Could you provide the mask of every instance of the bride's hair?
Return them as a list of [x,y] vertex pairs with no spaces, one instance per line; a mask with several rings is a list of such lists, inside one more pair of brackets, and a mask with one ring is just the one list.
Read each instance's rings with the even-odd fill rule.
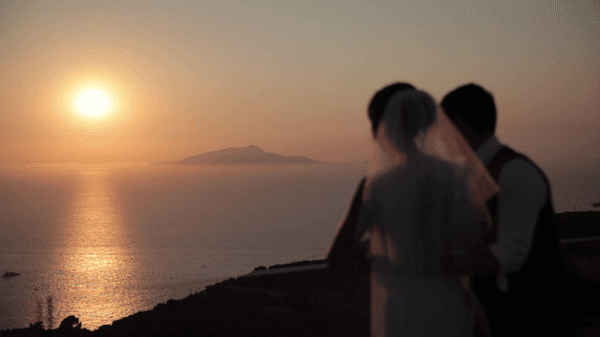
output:
[[376,92],[372,98],[369,104],[368,109],[368,116],[371,122],[371,124],[373,135],[375,135],[386,106],[389,101],[394,94],[400,92],[407,90],[416,90],[414,86],[408,83],[404,82],[398,82],[389,85]]
[[425,133],[437,118],[437,108],[434,99],[426,92],[414,90],[406,90],[395,94],[389,101],[379,124],[375,140],[377,144],[369,171],[369,176],[373,177],[387,171],[393,167],[404,164],[422,144],[418,144],[417,138],[423,143]]
[[411,151],[415,146],[415,139],[421,131],[425,132],[432,124],[435,121],[437,108],[434,100],[427,92],[416,91],[406,91],[395,94],[388,104],[384,113],[381,123],[385,129],[385,133],[391,142],[399,151]]

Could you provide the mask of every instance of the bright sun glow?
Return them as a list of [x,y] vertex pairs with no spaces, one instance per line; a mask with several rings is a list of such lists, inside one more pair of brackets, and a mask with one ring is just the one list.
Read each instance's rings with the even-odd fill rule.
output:
[[100,117],[107,112],[110,106],[110,100],[108,96],[103,92],[97,89],[89,89],[84,91],[77,97],[76,101],[76,105],[82,113],[88,117],[95,118]]

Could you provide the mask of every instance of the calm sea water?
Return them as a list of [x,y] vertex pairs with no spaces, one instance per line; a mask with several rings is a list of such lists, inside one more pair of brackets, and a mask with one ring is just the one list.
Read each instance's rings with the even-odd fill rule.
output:
[[545,172],[552,185],[553,199],[556,212],[591,211],[600,211],[600,207],[593,207],[592,203],[600,203],[600,159],[588,159],[586,160],[560,160],[548,162],[541,162],[540,165]]
[[89,165],[61,167],[3,167],[0,172],[0,270],[20,272],[21,276],[0,280],[0,329],[22,327],[41,319],[46,326],[57,326],[64,317],[73,314],[80,318],[84,327],[92,329],[173,298],[182,298],[222,279],[247,273],[257,266],[324,258],[338,223],[343,216],[358,181],[365,171],[365,165],[331,165],[248,167],[113,166]]
[[[0,166],[0,274],[8,270],[22,273],[17,277],[0,280],[0,329],[24,327],[41,319],[47,327],[55,327],[68,315],[76,315],[87,329],[93,329],[139,311],[148,309],[171,298],[182,298],[218,281],[250,272],[254,267],[324,257],[359,180],[366,170],[365,164],[339,165],[219,167],[210,165],[201,167],[120,165],[60,165],[41,167]],[[600,201],[599,160],[583,162],[557,162],[542,164],[553,184],[556,211],[592,210],[591,203]]]

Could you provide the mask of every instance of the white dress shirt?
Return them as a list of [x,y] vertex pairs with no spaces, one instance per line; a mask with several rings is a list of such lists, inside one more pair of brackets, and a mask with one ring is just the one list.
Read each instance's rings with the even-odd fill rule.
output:
[[[535,226],[537,222],[539,213],[545,203],[547,195],[547,187],[544,179],[533,165],[523,158],[509,161],[501,170],[497,182],[501,189],[498,195],[497,218],[497,242],[490,245],[490,251],[500,263],[500,271],[497,281],[498,288],[504,292],[508,287],[508,280],[506,275],[519,270],[531,248]],[[492,136],[477,149],[476,153],[486,167],[496,154],[503,146],[496,137]]]

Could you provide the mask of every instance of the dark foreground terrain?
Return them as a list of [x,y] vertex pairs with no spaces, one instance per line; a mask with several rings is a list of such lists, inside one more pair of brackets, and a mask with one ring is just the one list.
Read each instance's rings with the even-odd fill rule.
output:
[[0,332],[0,336],[263,336],[330,336],[334,335],[361,336],[368,335],[368,302],[367,292],[368,282],[348,281],[354,278],[324,269],[288,273],[231,279],[208,287],[203,291],[179,300],[172,300],[159,304],[152,310],[137,313],[92,331],[78,327],[78,320],[74,317],[66,318],[58,329],[46,330],[38,324],[25,329],[17,329]]
[[[350,272],[335,271],[328,269],[307,270],[274,274],[268,273],[284,267],[312,264],[321,264],[326,261],[305,261],[296,264],[271,266],[268,272],[258,272],[256,276],[233,278],[208,287],[203,291],[179,300],[172,300],[159,304],[152,310],[137,313],[91,331],[82,328],[77,318],[72,316],[66,318],[57,329],[45,330],[41,323],[33,324],[29,328],[0,331],[0,336],[369,336],[368,319],[369,315],[368,280]],[[576,336],[600,336],[600,241],[593,238],[600,236],[600,212],[558,213],[556,222],[562,241],[562,252],[570,277],[570,290],[576,302],[577,317]],[[259,266],[256,270],[267,269]]]

